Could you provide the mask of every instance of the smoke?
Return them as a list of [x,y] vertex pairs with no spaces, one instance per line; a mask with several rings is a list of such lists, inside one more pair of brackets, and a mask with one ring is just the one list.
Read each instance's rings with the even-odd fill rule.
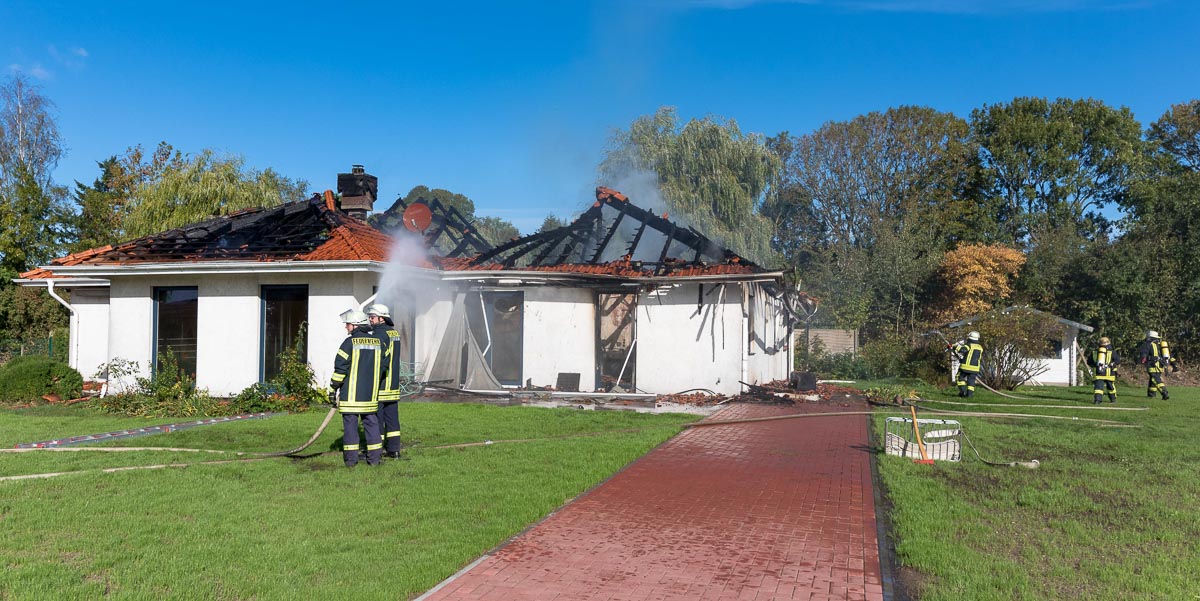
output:
[[427,307],[436,299],[437,279],[435,275],[428,275],[422,272],[431,268],[429,256],[422,237],[403,228],[392,231],[393,243],[389,253],[389,261],[381,277],[375,303],[384,304],[390,308],[396,324],[407,323],[410,317],[420,314],[422,308]]

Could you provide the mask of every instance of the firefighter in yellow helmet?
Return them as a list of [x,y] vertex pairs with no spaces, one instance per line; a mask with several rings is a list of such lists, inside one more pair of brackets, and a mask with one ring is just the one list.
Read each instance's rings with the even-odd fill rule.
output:
[[1147,398],[1153,398],[1157,392],[1163,400],[1169,400],[1169,394],[1163,383],[1162,376],[1166,369],[1172,365],[1174,358],[1171,356],[1168,343],[1161,339],[1157,331],[1150,330],[1140,345],[1138,351],[1139,363],[1146,367],[1148,377]]
[[959,389],[958,397],[966,398],[974,397],[975,384],[980,371],[983,348],[980,342],[980,334],[976,331],[970,331],[965,341],[960,341],[951,346],[950,350],[954,353],[959,363],[956,379],[956,384]]
[[1110,403],[1116,403],[1116,391],[1115,382],[1119,360],[1119,354],[1112,348],[1111,341],[1108,337],[1102,337],[1098,348],[1088,357],[1087,364],[1095,370],[1093,398],[1095,404],[1101,403],[1106,393]]
[[331,387],[336,393],[337,406],[343,418],[343,459],[347,467],[354,467],[359,459],[359,451],[364,447],[360,442],[359,430],[360,420],[365,436],[366,458],[369,465],[379,465],[382,453],[382,447],[377,416],[379,383],[386,375],[388,367],[383,342],[372,330],[367,315],[360,310],[352,309],[340,314],[348,334],[336,354],[331,382]]

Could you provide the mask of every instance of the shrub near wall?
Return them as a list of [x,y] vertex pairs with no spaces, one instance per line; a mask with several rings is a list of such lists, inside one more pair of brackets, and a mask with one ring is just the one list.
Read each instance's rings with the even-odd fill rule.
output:
[[14,358],[0,368],[0,403],[32,403],[41,402],[43,395],[53,394],[63,399],[74,399],[81,396],[83,379],[79,373],[67,365],[43,356],[24,356]]

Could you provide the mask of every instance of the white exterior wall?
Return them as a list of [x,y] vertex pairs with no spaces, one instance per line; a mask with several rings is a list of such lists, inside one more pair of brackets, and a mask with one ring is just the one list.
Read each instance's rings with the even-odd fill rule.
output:
[[744,311],[746,322],[746,377],[742,380],[751,384],[764,384],[771,381],[786,379],[791,371],[790,330],[787,326],[787,319],[780,302],[767,294],[757,284],[747,284],[743,287],[747,292],[744,297]]
[[[357,307],[371,295],[376,276],[370,273],[330,273],[235,275],[209,275],[201,277],[113,277],[107,317],[107,353],[98,363],[116,358],[137,361],[142,375],[148,375],[153,353],[154,309],[153,288],[164,286],[196,286],[198,292],[197,315],[197,386],[219,396],[232,396],[260,379],[262,311],[260,292],[263,285],[308,285],[308,361],[313,368],[319,385],[327,385],[332,372],[333,357],[346,334],[338,315],[345,310]],[[97,326],[80,323],[81,333]]]
[[579,390],[590,391],[595,389],[595,359],[596,339],[595,294],[591,290],[579,288],[540,287],[524,289],[524,319],[522,377],[537,386],[554,386],[559,372],[580,373]]
[[[152,297],[152,289],[155,284],[144,278],[121,278],[113,277],[110,285],[108,346],[106,360],[121,359],[135,362],[138,367],[138,373],[143,376],[149,376],[153,350],[153,325],[154,305]],[[132,385],[132,381],[119,384]]]
[[109,319],[109,290],[106,286],[96,288],[78,288],[72,291],[70,302],[75,311],[70,320],[69,357],[69,365],[79,371],[85,379],[95,378],[98,366],[108,361]]
[[647,293],[640,294],[636,325],[637,345],[636,384],[638,389],[651,393],[668,394],[695,388],[705,388],[721,394],[737,394],[741,388],[745,342],[740,285],[726,283],[723,300],[718,284],[705,284],[703,301],[697,310],[698,284],[681,284],[657,296]]

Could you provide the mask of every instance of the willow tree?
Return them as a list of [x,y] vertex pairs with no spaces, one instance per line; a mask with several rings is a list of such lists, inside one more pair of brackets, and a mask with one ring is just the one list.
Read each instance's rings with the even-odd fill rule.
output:
[[175,155],[178,160],[168,160],[137,183],[127,204],[123,221],[125,237],[139,237],[249,208],[273,206],[305,198],[308,185],[305,181],[286,178],[269,168],[261,170],[246,167],[244,158],[239,155],[220,155],[207,149],[195,155]]
[[[769,192],[778,180],[781,162],[765,145],[764,136],[742,132],[735,120],[709,116],[682,124],[674,107],[662,107],[653,114],[636,118],[628,129],[614,132],[604,159],[598,168],[599,184],[613,187],[629,195],[634,202],[655,210],[653,195],[660,193],[666,210],[675,220],[692,226],[711,239],[756,262],[767,264],[778,263],[778,256],[772,248],[773,224],[759,213]],[[652,186],[641,190],[645,173],[652,176]]]

